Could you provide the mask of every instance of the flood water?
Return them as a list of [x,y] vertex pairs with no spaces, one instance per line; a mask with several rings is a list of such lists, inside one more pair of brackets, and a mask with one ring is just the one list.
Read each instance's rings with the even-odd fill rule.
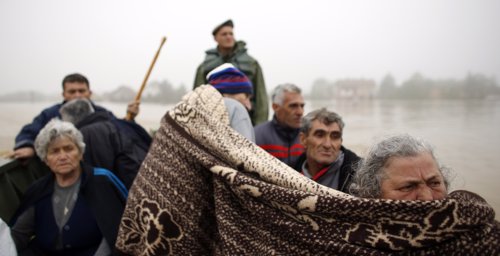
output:
[[[317,108],[324,107],[337,112],[342,116],[346,124],[343,145],[362,156],[374,139],[387,134],[406,133],[424,138],[434,145],[439,159],[454,170],[455,177],[452,181],[451,190],[464,189],[475,192],[484,198],[494,207],[497,214],[496,219],[500,219],[500,167],[500,101],[456,101],[452,100],[430,101],[401,101],[397,100],[385,101],[306,101],[306,112]],[[31,121],[33,117],[51,103],[0,103],[2,110],[0,114],[0,151],[4,151],[12,148],[14,138],[23,125]],[[143,103],[137,121],[148,130],[158,128],[162,116],[174,105],[151,104]],[[96,102],[112,111],[118,118],[125,115],[126,103],[121,104],[104,102]]]

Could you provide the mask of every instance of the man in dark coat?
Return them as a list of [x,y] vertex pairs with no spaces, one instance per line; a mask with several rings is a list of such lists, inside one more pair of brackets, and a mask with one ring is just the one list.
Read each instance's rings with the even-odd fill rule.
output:
[[[59,110],[64,103],[73,99],[82,98],[90,99],[92,93],[88,79],[84,76],[77,73],[66,75],[62,82],[62,90],[63,102],[54,105],[45,109],[33,119],[32,123],[25,125],[16,137],[15,140],[14,152],[12,153],[12,157],[18,159],[27,159],[33,157],[35,154],[33,146],[36,137],[41,129],[53,118],[60,117]],[[138,102],[133,102],[128,105],[127,112],[131,114],[134,118],[139,112]],[[127,125],[123,119],[120,123],[124,125],[124,129],[136,129],[137,125],[133,122],[129,122]],[[104,108],[96,105],[92,104],[96,112],[106,112],[116,119],[113,114]]]
[[340,191],[347,193],[355,170],[356,165],[361,158],[354,153],[342,146],[342,134],[344,126],[343,120],[337,113],[329,111],[324,108],[308,113],[302,120],[300,135],[301,144],[305,147],[305,152],[299,157],[295,169],[303,174],[307,177],[321,184]]
[[[105,112],[95,112],[90,101],[85,99],[75,99],[64,104],[60,110],[62,119],[73,123],[79,129],[83,136],[86,147],[83,158],[85,162],[93,166],[111,170],[124,184],[129,189],[148,151],[151,140],[148,134],[144,131],[140,134],[130,134],[123,130],[114,118]],[[139,135],[146,137],[144,139]]]

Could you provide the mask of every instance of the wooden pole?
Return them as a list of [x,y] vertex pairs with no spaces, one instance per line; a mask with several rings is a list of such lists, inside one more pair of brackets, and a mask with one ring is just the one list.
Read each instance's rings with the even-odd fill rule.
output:
[[[142,93],[144,89],[149,78],[151,72],[159,55],[160,51],[162,47],[166,41],[166,37],[163,37],[161,41],[161,43],[152,61],[140,88],[137,94],[136,93],[135,101],[139,101],[141,99]],[[129,121],[132,120],[132,117],[130,113],[127,113],[127,115],[125,119]]]

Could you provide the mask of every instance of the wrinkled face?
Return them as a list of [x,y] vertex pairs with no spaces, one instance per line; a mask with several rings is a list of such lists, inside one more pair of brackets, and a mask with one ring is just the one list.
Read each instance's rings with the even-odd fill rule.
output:
[[246,93],[239,93],[235,94],[224,94],[224,96],[230,98],[234,99],[238,101],[245,106],[245,107],[249,112],[252,108],[252,105],[250,99],[251,95]]
[[280,105],[273,103],[272,106],[276,116],[278,122],[289,127],[294,128],[300,128],[302,115],[303,117],[305,103],[301,94],[293,92],[285,92],[284,96],[284,100],[282,105]]
[[327,125],[317,120],[311,122],[311,127],[308,134],[300,133],[300,139],[301,143],[305,148],[308,163],[313,163],[317,166],[323,166],[328,165],[334,162],[340,154],[342,142],[342,133],[338,124],[334,123]]
[[220,28],[218,32],[215,34],[214,39],[218,44],[218,48],[219,47],[223,49],[231,49],[235,46],[235,41],[233,33],[233,28],[229,26],[225,26],[221,28]]
[[47,150],[47,154],[45,162],[55,174],[57,177],[58,175],[65,176],[72,175],[79,171],[79,162],[81,161],[83,154],[79,149],[75,143],[69,137],[64,136],[55,139],[50,143]]
[[384,169],[386,175],[383,179],[381,185],[381,198],[387,199],[406,200],[434,200],[443,199],[447,194],[447,190],[441,173],[434,159],[429,153],[425,152],[413,157],[394,157],[389,159]]
[[75,99],[85,98],[90,99],[91,93],[91,92],[87,84],[78,82],[68,82],[64,84],[63,97],[65,101],[69,101]]

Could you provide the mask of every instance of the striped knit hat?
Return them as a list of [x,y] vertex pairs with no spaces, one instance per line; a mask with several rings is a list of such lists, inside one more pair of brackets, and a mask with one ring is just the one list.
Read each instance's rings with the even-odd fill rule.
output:
[[244,93],[253,94],[252,84],[246,75],[229,63],[224,63],[211,71],[207,76],[208,83],[218,90],[221,94],[225,93],[230,94]]

